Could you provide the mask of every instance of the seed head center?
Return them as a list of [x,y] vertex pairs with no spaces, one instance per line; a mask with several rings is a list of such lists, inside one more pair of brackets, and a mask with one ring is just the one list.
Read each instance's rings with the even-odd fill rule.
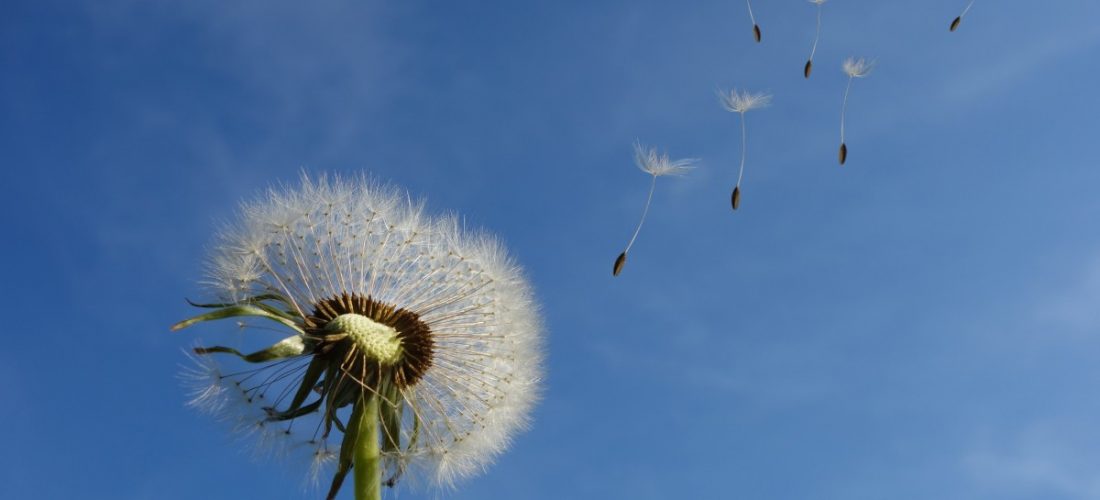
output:
[[380,323],[360,314],[349,313],[338,316],[324,326],[326,331],[335,333],[339,332],[346,333],[355,346],[367,356],[384,365],[391,365],[400,361],[402,353],[402,343],[395,329],[387,325]]

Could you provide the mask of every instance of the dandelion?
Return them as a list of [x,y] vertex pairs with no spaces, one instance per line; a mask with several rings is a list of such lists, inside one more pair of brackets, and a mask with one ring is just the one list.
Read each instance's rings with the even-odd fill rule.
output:
[[961,14],[954,19],[951,23],[949,29],[952,32],[956,31],[960,24],[963,18],[968,12],[971,8],[974,3],[974,0],[971,0],[966,6]]
[[850,57],[843,62],[843,70],[849,77],[844,96],[842,107],[840,129],[840,135],[841,143],[839,151],[839,162],[842,166],[845,163],[847,155],[847,148],[845,140],[845,116],[849,93],[853,79],[866,77],[872,70],[874,63],[862,58],[857,59]]
[[754,38],[757,43],[761,43],[762,37],[761,30],[755,19],[751,5],[751,0],[746,0],[747,5],[750,18],[750,20],[753,24],[753,32]]
[[811,3],[815,4],[817,9],[816,18],[816,31],[809,57],[804,67],[804,77],[808,79],[811,73],[813,61],[820,37],[821,31],[822,5],[828,0],[807,0]]
[[731,195],[731,203],[733,210],[738,209],[740,202],[740,188],[746,163],[747,137],[745,113],[753,109],[762,108],[770,104],[772,96],[766,93],[751,93],[747,91],[739,92],[734,89],[728,92],[719,91],[719,99],[725,109],[731,112],[736,112],[740,114],[741,134],[741,158],[737,181]]
[[634,148],[635,162],[638,168],[652,176],[651,186],[645,203],[641,218],[634,232],[625,249],[616,259],[613,268],[613,276],[618,276],[625,264],[627,258],[627,254],[634,243],[646,218],[655,189],[656,179],[661,176],[682,175],[692,168],[697,159],[684,159],[671,161],[667,154],[659,154],[655,148],[647,148],[636,142]]
[[[335,498],[346,476],[353,472],[355,499],[380,499],[382,485],[393,487],[402,476],[441,487],[482,470],[507,447],[512,436],[525,427],[537,396],[541,361],[540,323],[530,288],[520,270],[491,236],[463,231],[455,217],[429,217],[400,190],[373,183],[365,177],[312,179],[303,176],[302,187],[273,189],[263,197],[242,207],[238,221],[222,231],[210,256],[207,281],[217,298],[215,303],[194,305],[211,310],[172,326],[175,331],[205,321],[230,318],[248,321],[268,321],[289,335],[269,347],[247,354],[223,345],[194,348],[199,365],[184,375],[193,389],[191,405],[230,421],[236,431],[255,435],[270,455],[304,447],[312,450],[311,472],[315,477],[333,468],[327,499]],[[213,362],[215,353],[255,365],[227,371]]]

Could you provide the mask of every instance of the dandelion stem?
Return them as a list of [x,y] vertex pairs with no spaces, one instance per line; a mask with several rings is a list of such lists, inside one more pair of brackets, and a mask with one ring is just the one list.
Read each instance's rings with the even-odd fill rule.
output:
[[365,393],[360,400],[355,403],[352,418],[352,424],[357,426],[353,466],[355,500],[381,500],[381,474],[379,468],[380,453],[377,433],[378,409],[378,397],[371,393]]
[[965,16],[971,8],[975,2],[975,0],[971,0],[967,5],[962,13],[961,13],[959,17],[961,18]]
[[740,164],[738,178],[736,184],[737,188],[741,184],[746,161],[746,154],[747,138],[745,112],[740,113],[742,143]]
[[651,185],[643,211],[641,218],[627,246],[623,253],[627,253],[634,243],[646,218],[655,188],[657,176],[653,175]]
[[852,82],[854,78],[850,75],[846,88],[843,101],[842,107],[840,129],[840,135],[841,143],[845,143],[845,120],[846,108],[848,100],[848,97]]
[[808,61],[812,61],[814,59],[820,36],[821,31],[822,11],[822,4],[817,4],[817,20],[815,37],[813,43],[810,56],[809,55]]

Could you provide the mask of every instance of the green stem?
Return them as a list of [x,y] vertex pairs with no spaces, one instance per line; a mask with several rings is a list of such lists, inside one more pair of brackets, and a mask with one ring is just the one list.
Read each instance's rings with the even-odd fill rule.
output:
[[364,405],[359,412],[357,426],[357,441],[355,446],[353,463],[355,500],[381,500],[381,473],[379,469],[380,455],[377,427],[379,413],[378,408],[378,397],[373,394],[364,394],[365,400],[357,401],[356,406]]

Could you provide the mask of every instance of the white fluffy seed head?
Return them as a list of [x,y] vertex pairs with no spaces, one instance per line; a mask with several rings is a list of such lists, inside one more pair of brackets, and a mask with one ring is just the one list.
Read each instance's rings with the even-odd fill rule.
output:
[[[308,316],[317,302],[344,294],[355,294],[413,312],[430,328],[433,342],[432,363],[417,383],[399,389],[402,402],[401,443],[415,441],[416,446],[383,452],[388,472],[404,472],[403,480],[444,486],[485,469],[528,422],[532,407],[538,398],[542,366],[542,325],[531,289],[523,273],[496,239],[486,234],[464,230],[455,216],[431,217],[403,191],[371,181],[366,176],[303,178],[300,186],[272,189],[255,201],[243,205],[239,220],[221,231],[209,261],[207,284],[222,302],[240,302],[269,293],[284,296],[301,316]],[[193,405],[226,411],[232,388],[218,387],[196,391]],[[329,463],[328,448],[318,448],[315,467],[322,468]]]
[[875,63],[864,58],[859,58],[849,57],[844,61],[842,66],[844,71],[849,77],[856,78],[861,78],[867,76],[873,68]]
[[764,92],[760,92],[738,91],[736,88],[729,91],[718,91],[718,95],[721,105],[728,111],[742,113],[755,109],[766,107],[770,105],[772,98],[771,94]]
[[636,166],[643,171],[654,176],[683,175],[693,168],[698,159],[689,159],[671,160],[667,154],[660,154],[656,148],[648,148],[637,142],[634,143],[634,154]]

